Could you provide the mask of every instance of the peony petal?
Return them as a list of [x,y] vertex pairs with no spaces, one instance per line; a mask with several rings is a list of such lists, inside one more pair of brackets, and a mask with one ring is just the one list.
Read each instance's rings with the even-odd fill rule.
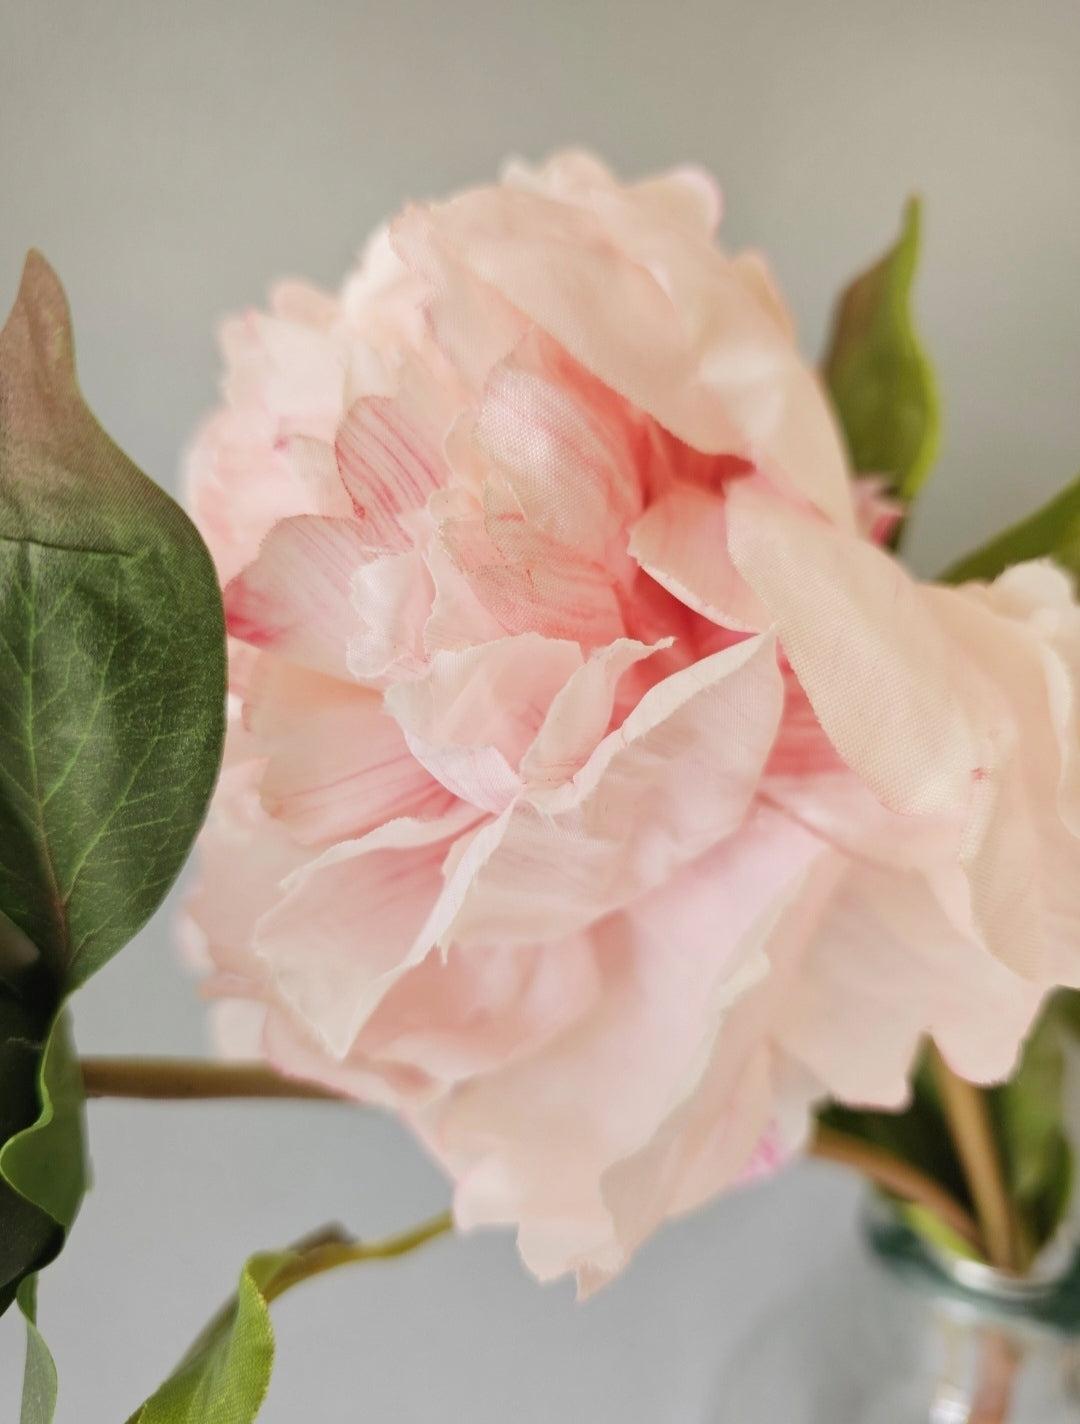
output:
[[454,947],[444,960],[432,955],[402,977],[387,995],[357,1041],[357,1049],[376,1065],[407,1065],[424,1075],[431,1085],[430,1102],[454,1085],[479,1073],[492,1072],[538,1049],[593,1005],[600,982],[590,942],[582,937],[527,947],[484,947],[467,953]]
[[729,488],[727,498],[729,545],[735,565],[772,616],[783,648],[822,726],[842,758],[889,808],[906,814],[957,814],[967,809],[975,781],[992,762],[993,750],[981,700],[965,686],[971,673],[943,633],[913,579],[884,551],[835,532],[823,521],[766,498],[746,481]]
[[345,655],[360,623],[350,601],[350,589],[356,573],[370,559],[357,526],[348,520],[301,516],[280,521],[264,539],[257,559],[227,585],[224,595],[228,631],[233,637],[320,672],[342,678],[350,677]]
[[677,485],[649,507],[633,529],[628,550],[641,567],[677,598],[713,622],[743,632],[759,632],[769,628],[771,617],[731,561],[727,547],[727,521],[724,497],[685,485]]
[[438,435],[431,427],[431,411],[415,412],[400,394],[392,398],[370,397],[355,402],[339,428],[335,448],[342,481],[351,498],[359,525],[370,547],[388,552],[401,552],[412,546],[412,538],[401,522],[401,516],[424,507],[430,495],[450,479]]
[[955,932],[920,875],[850,863],[812,940],[799,975],[797,991],[790,994],[775,1026],[778,1043],[813,1070],[834,1097],[847,1104],[896,1110],[909,1101],[909,1079],[923,1033],[931,1033],[954,1070],[975,1082],[1000,1082],[1013,1070],[1020,1045],[1041,1005],[1042,989],[1018,978],[973,941]]
[[[591,932],[604,981],[592,1010],[546,1047],[493,1075],[461,1086],[429,1131],[460,1177],[454,1212],[464,1225],[515,1218],[525,1224],[518,1243],[531,1269],[545,1277],[602,1260],[608,1270],[625,1261],[626,1251],[598,1188],[609,1168],[648,1142],[700,1072],[728,1003],[737,1002],[760,975],[758,921],[774,918],[777,895],[803,875],[807,854],[816,853],[811,837],[767,815],[624,913],[599,923]],[[741,1157],[749,1157],[762,1127],[756,1121]]]
[[421,551],[411,550],[404,553],[377,557],[355,569],[349,595],[356,622],[348,643],[346,662],[350,674],[358,680],[381,685],[397,677],[416,675],[426,667],[427,659],[424,643],[424,630],[431,612],[434,590]]
[[[1016,612],[1015,589],[993,587],[988,590],[927,587],[924,596],[970,669],[968,680],[984,687],[983,702],[995,712],[1000,751],[990,774],[978,781],[960,852],[970,897],[970,928],[1007,966],[1032,979],[1075,986],[1080,980],[1080,842],[1060,813],[1064,761],[1053,729],[1062,705],[1047,677],[1048,661],[1055,656],[1033,622],[1001,613]],[[957,913],[954,900],[945,898],[957,925],[968,929],[969,921]],[[1064,665],[1058,660],[1057,671],[1064,677]]]
[[254,948],[273,990],[336,1060],[345,1058],[363,1024],[404,971],[422,960],[431,947],[420,932],[443,885],[442,866],[451,842],[477,819],[474,808],[460,807],[435,821],[400,820],[388,823],[358,840],[341,842],[297,870],[283,882],[284,893],[259,920],[254,933]]
[[725,257],[704,240],[694,243],[632,198],[612,193],[582,209],[518,188],[510,190],[473,190],[443,204],[409,214],[407,231],[399,228],[399,251],[409,266],[430,267],[432,253],[448,254],[554,338],[576,361],[692,447],[708,452],[742,455],[760,461],[849,530],[853,519],[846,463],[838,430],[821,386]]
[[583,765],[609,729],[614,714],[616,689],[624,673],[632,666],[671,646],[675,640],[667,637],[649,645],[629,639],[621,639],[592,653],[587,662],[577,668],[552,700],[542,725],[521,761],[521,775],[531,788],[554,787],[570,779]]
[[245,317],[224,323],[221,339],[229,369],[224,388],[227,401],[235,406],[256,406],[275,417],[278,436],[305,435],[332,442],[341,415],[348,355],[343,340],[315,327],[251,311]]
[[316,845],[364,834],[386,821],[406,817],[432,819],[448,811],[454,799],[415,761],[395,720],[384,711],[379,694],[264,655],[248,692],[247,723],[265,763],[260,785],[262,805],[301,844]]
[[[498,523],[501,512],[494,503],[495,485],[488,488],[489,504],[485,514],[449,519],[440,525],[439,538],[453,564],[465,578],[478,601],[507,633],[537,632],[548,638],[574,641],[592,649],[620,638],[626,630],[612,572],[582,559],[520,526],[520,536],[512,541],[504,524],[500,532],[502,550],[493,543],[490,526]],[[517,563],[507,557],[506,548],[516,556]]]
[[390,689],[386,704],[405,731],[415,733],[433,744],[492,745],[515,766],[542,724],[555,695],[583,665],[577,643],[548,639],[532,632],[457,652],[434,653],[426,677]]
[[440,941],[521,943],[573,933],[642,894],[736,830],[745,814],[779,718],[782,687],[771,638],[756,638],[720,652],[652,688],[619,729],[603,740],[573,782],[552,791],[538,791],[518,800],[481,837],[482,849],[472,849],[451,877],[449,889],[462,877],[469,877],[460,907]]
[[[645,465],[645,446],[639,420],[632,421],[624,404],[593,377],[560,354],[533,340],[494,370],[486,386],[473,437],[480,451],[497,468],[511,497],[507,511],[540,539],[572,551],[583,561],[609,562],[641,507],[640,473]],[[519,561],[489,524],[492,540],[513,562]]]

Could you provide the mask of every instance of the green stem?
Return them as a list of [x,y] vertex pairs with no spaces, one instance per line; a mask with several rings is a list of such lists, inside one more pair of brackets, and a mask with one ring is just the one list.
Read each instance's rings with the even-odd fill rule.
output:
[[262,1065],[194,1059],[151,1059],[136,1057],[89,1057],[80,1061],[85,1095],[89,1098],[111,1097],[152,1100],[183,1100],[248,1098],[269,1099],[341,1099],[343,1095],[310,1083],[285,1077]]
[[265,1299],[269,1303],[297,1284],[341,1266],[373,1260],[394,1258],[408,1253],[453,1229],[452,1213],[446,1211],[403,1233],[372,1241],[368,1241],[347,1237],[336,1227],[331,1227],[295,1244],[296,1259],[276,1275],[265,1289]]

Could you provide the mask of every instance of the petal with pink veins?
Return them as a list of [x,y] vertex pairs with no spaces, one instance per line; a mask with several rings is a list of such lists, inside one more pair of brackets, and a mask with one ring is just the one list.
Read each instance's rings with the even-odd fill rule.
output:
[[265,763],[259,788],[263,807],[303,845],[317,845],[364,834],[386,821],[407,817],[431,819],[447,813],[454,798],[415,761],[397,723],[388,715],[377,692],[345,683],[266,655],[253,677],[247,699],[246,722]]
[[521,943],[573,933],[634,899],[734,832],[747,812],[781,713],[782,684],[772,639],[760,636],[719,652],[653,686],[620,727],[601,742],[572,783],[522,796],[482,832],[450,876],[447,893],[461,894],[461,904],[439,941]]
[[227,585],[224,595],[227,628],[233,637],[330,676],[350,678],[346,652],[360,625],[349,595],[356,574],[371,558],[354,523],[350,520],[300,516],[278,522],[263,541],[256,559]]
[[421,932],[443,888],[442,866],[453,840],[477,820],[473,807],[459,807],[433,822],[408,819],[389,822],[358,840],[340,842],[287,877],[282,884],[283,893],[259,919],[253,937],[254,952],[265,968],[269,987],[336,1060],[344,1060],[363,1025],[402,973],[422,960],[433,945]]
[[521,775],[530,788],[553,787],[567,781],[579,771],[608,731],[614,714],[616,690],[623,675],[630,667],[672,646],[675,640],[669,636],[650,645],[623,638],[597,650],[574,672],[552,700],[543,722],[520,764]]

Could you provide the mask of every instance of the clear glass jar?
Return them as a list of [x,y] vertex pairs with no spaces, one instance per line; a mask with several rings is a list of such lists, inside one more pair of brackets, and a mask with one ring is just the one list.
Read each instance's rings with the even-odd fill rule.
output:
[[865,1213],[863,1234],[755,1330],[735,1352],[719,1383],[711,1418],[715,1424],[1080,1424],[1080,1252],[1063,1244],[1044,1256],[1036,1273],[1021,1281],[981,1265],[939,1254],[908,1229],[882,1199],[875,1197]]

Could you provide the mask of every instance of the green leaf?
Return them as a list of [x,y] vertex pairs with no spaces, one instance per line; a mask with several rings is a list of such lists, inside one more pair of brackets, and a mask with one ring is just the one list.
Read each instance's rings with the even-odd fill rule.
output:
[[53,1424],[58,1392],[57,1371],[51,1354],[36,1324],[36,1275],[24,1280],[18,1291],[18,1300],[25,1319],[27,1331],[27,1346],[23,1385],[20,1424]]
[[66,1012],[56,1018],[44,1048],[39,1075],[40,1113],[32,1125],[8,1139],[0,1150],[0,1175],[25,1198],[43,1209],[64,1232],[72,1226],[88,1183],[83,1126],[83,1096],[81,1076]]
[[[47,1000],[43,1005],[36,976],[27,975],[19,986],[5,985],[0,992],[0,1139],[5,1141],[29,1127],[40,1113],[38,1074],[47,1023]],[[0,1313],[11,1304],[21,1280],[55,1249],[59,1226],[44,1210],[21,1194],[0,1172]]]
[[200,536],[178,505],[119,450],[87,409],[76,382],[70,321],[63,290],[42,256],[30,253],[12,314],[0,335],[0,906],[37,948],[62,991],[82,983],[124,945],[155,911],[184,863],[214,787],[224,735],[225,647],[222,601],[214,567]]
[[0,1148],[0,1310],[7,1308],[22,1283],[57,1255],[73,1222],[87,1185],[82,1087],[66,1014],[58,1014],[42,1034],[40,1009],[10,998],[0,1001],[0,1080],[3,1084],[3,1144]]
[[911,293],[919,248],[920,204],[915,197],[906,206],[901,234],[895,246],[844,290],[837,305],[823,370],[846,437],[855,471],[886,476],[892,493],[907,502],[915,496],[929,471],[938,445],[939,404],[933,372],[914,329],[911,313]]
[[402,1235],[370,1243],[355,1240],[334,1225],[283,1251],[256,1254],[244,1265],[237,1293],[203,1331],[167,1381],[132,1415],[127,1424],[252,1424],[265,1398],[271,1378],[275,1345],[268,1307],[271,1301],[299,1283],[340,1266],[406,1254],[452,1228],[448,1212]]
[[1053,1236],[1067,1208],[1072,1180],[1072,1153],[1064,1128],[1064,1017],[1057,1003],[1052,1000],[1025,1044],[1019,1067],[1008,1083],[986,1091],[1010,1193],[1029,1249],[1035,1252]]
[[1051,558],[1075,575],[1080,575],[1080,480],[1077,480],[1028,517],[1004,531],[985,545],[954,564],[940,576],[941,581],[954,584],[972,580],[991,581],[1014,563],[1041,558]]
[[934,1212],[917,1203],[897,1200],[894,1205],[897,1213],[918,1236],[947,1256],[976,1261],[980,1259],[977,1253],[965,1239],[940,1220]]
[[250,1424],[260,1409],[269,1387],[275,1348],[267,1297],[276,1275],[288,1268],[294,1253],[286,1252],[252,1257],[243,1268],[236,1297],[199,1338],[172,1375],[132,1417],[131,1424]]

